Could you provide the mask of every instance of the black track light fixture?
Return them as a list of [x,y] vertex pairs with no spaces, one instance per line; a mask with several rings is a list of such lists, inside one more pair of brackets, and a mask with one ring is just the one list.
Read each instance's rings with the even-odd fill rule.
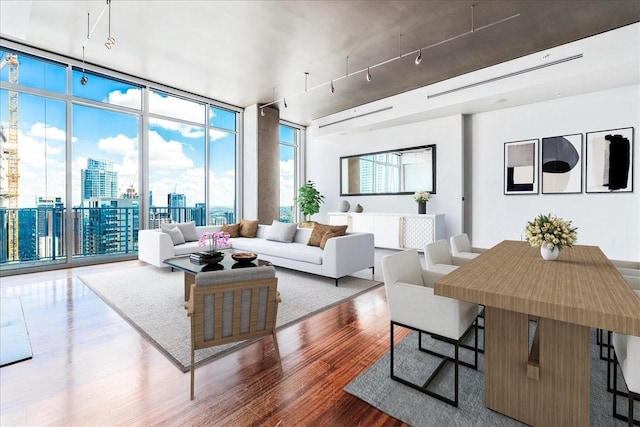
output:
[[369,83],[372,79],[372,77],[370,72],[370,68],[367,68],[366,79]]
[[330,85],[330,93],[335,93],[335,89],[333,80],[331,80]]

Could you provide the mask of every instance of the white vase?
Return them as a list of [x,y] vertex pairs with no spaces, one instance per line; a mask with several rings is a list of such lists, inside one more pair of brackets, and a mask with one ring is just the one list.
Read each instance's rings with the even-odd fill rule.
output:
[[554,246],[553,250],[549,249],[546,244],[543,243],[541,246],[541,255],[544,260],[548,260],[552,261],[557,259],[559,254],[559,250],[557,246]]

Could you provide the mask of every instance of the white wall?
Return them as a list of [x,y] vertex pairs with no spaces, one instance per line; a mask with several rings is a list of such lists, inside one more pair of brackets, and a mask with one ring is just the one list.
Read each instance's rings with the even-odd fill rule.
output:
[[[462,231],[469,232],[473,246],[488,248],[505,239],[515,239],[524,233],[525,223],[541,213],[552,213],[569,220],[578,228],[578,244],[597,245],[612,259],[640,262],[640,144],[634,141],[634,193],[586,194],[573,194],[503,195],[503,150],[505,142],[573,134],[632,127],[637,140],[640,129],[640,51],[636,48],[640,27],[638,23],[632,25],[530,55],[315,120],[308,132],[306,163],[306,179],[315,180],[327,200],[316,220],[327,221],[326,212],[339,210],[339,156],[428,144],[437,145],[437,194],[428,207],[429,213],[445,213],[447,237]],[[353,207],[359,202],[366,212],[416,212],[417,208],[410,195],[345,197]],[[546,69],[545,62],[579,55],[580,59],[562,62]],[[447,90],[455,91],[435,98],[428,95]]]
[[[465,118],[469,151],[465,155],[470,166],[467,170],[467,190],[471,197],[467,209],[471,216],[466,219],[466,229],[470,232],[473,246],[489,248],[504,239],[514,239],[523,232],[526,222],[541,213],[551,213],[572,221],[578,228],[578,244],[599,246],[610,259],[640,261],[640,148],[637,140],[640,127],[640,86],[634,85],[577,96],[473,115]],[[505,142],[581,133],[583,134],[583,160],[587,132],[613,129],[634,126],[634,172],[633,193],[593,194],[584,192],[585,183],[583,178],[583,193],[565,195],[549,194],[504,196],[503,191],[503,146]]]
[[445,232],[448,236],[461,232],[463,220],[462,213],[462,167],[463,123],[461,114],[449,117],[359,133],[343,135],[336,134],[317,139],[313,134],[314,128],[309,128],[306,149],[306,176],[315,182],[319,191],[326,197],[320,212],[312,218],[317,221],[326,222],[328,212],[339,211],[341,200],[347,200],[351,205],[352,212],[358,203],[363,206],[365,212],[386,213],[417,213],[417,206],[412,195],[362,196],[340,197],[340,177],[339,160],[341,156],[432,144],[436,144],[436,194],[428,204],[427,213],[445,213]]

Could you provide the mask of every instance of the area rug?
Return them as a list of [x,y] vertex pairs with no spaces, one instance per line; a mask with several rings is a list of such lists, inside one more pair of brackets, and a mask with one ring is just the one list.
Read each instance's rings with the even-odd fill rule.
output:
[[24,319],[22,305],[19,297],[2,297],[0,301],[0,366],[8,365],[32,358],[32,351],[27,328]]
[[[483,402],[483,355],[479,359],[480,367],[477,371],[461,366],[459,372],[459,406],[456,408],[395,381],[390,378],[390,358],[388,353],[344,388],[346,391],[395,418],[415,427],[440,427],[453,426],[457,427],[478,426],[524,426],[520,422],[486,408]],[[597,348],[593,343],[591,354],[591,403],[590,422],[591,426],[622,426],[627,425],[622,421],[614,419],[611,415],[612,395],[606,391],[606,362],[599,359]],[[433,368],[438,363],[438,359],[417,350],[418,340],[417,333],[413,332],[396,347],[396,374],[416,382],[424,382]],[[433,384],[437,391],[451,397],[453,393],[452,375],[453,371],[452,364],[448,363]],[[451,354],[447,345],[429,338],[425,341],[423,336],[423,345],[444,353]],[[461,359],[470,361],[469,352],[461,349]],[[627,406],[627,400],[620,399],[618,403],[623,411]],[[595,344],[595,333],[591,340]]]
[[[157,268],[153,266],[137,266],[115,271],[84,275],[79,278],[172,361],[182,372],[188,372],[190,363],[190,324],[184,305],[184,277],[182,271],[171,272],[169,268]],[[381,282],[348,276],[341,279],[337,288],[333,279],[331,279],[277,267],[278,288],[283,302],[278,306],[277,329],[282,328],[381,285]],[[200,366],[239,348],[249,343],[244,341],[196,351],[196,366]]]

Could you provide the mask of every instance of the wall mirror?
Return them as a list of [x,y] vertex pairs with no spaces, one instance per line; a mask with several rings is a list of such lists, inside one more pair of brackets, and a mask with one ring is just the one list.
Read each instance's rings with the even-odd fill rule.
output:
[[436,145],[431,145],[346,156],[340,158],[341,196],[358,195],[382,195],[414,193],[416,191],[428,191],[435,195],[436,189]]

